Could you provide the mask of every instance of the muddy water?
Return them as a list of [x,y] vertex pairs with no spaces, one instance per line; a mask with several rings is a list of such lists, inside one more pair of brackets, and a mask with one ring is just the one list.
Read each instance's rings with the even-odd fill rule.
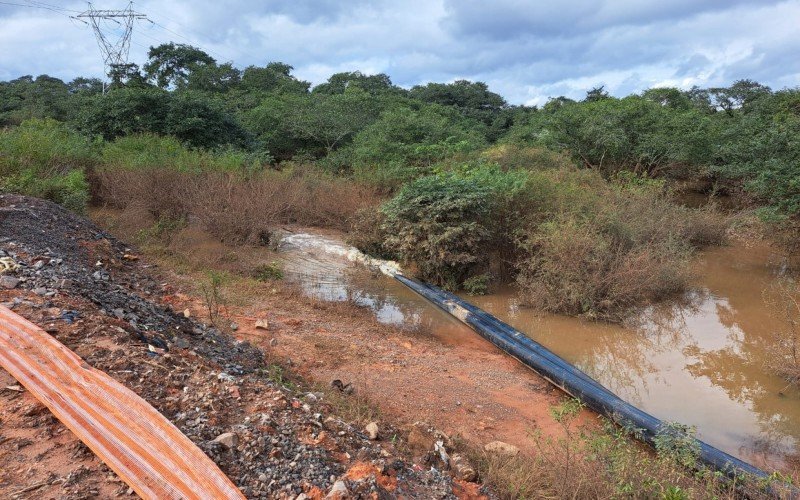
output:
[[[544,314],[519,306],[512,289],[501,290],[488,296],[467,299],[510,324],[593,376],[626,400],[664,420],[676,421],[696,427],[699,438],[729,453],[762,466],[781,466],[785,455],[794,453],[800,441],[800,392],[786,388],[783,380],[767,371],[767,349],[781,325],[762,297],[783,271],[783,260],[766,246],[750,247],[732,246],[704,252],[696,261],[696,287],[679,302],[645,310],[635,321],[625,327]],[[323,300],[350,300],[372,309],[380,321],[422,329],[449,343],[467,343],[477,349],[494,349],[470,330],[389,277],[369,273],[319,249],[289,248],[283,255],[286,274],[301,285],[307,294]]]

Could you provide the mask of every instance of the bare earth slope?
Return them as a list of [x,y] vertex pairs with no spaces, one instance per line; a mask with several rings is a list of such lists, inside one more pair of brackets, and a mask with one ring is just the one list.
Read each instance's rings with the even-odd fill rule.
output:
[[[207,453],[248,497],[313,498],[347,493],[355,497],[385,497],[448,498],[467,491],[447,475],[413,466],[388,443],[369,440],[363,431],[336,417],[322,396],[285,388],[269,376],[262,350],[175,313],[158,300],[169,291],[169,286],[158,282],[152,269],[132,255],[130,250],[90,222],[46,201],[0,194],[0,256],[20,266],[0,275],[0,302],[42,327],[96,368],[101,369],[142,396]],[[127,494],[128,488],[4,371],[0,372],[0,498],[104,498]]]

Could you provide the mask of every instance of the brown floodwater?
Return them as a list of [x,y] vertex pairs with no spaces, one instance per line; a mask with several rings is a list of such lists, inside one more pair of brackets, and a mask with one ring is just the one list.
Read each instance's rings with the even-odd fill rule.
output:
[[[699,438],[731,454],[761,466],[779,467],[787,455],[796,453],[800,438],[800,391],[786,387],[784,380],[770,372],[768,351],[782,325],[763,297],[786,271],[785,259],[766,245],[744,246],[735,245],[702,252],[696,259],[695,286],[680,300],[644,310],[629,324],[622,326],[542,313],[520,306],[511,287],[486,296],[466,299],[503,320],[577,366],[624,399],[663,420],[675,421],[695,427]],[[322,300],[349,301],[371,308],[380,321],[426,331],[447,343],[467,344],[477,349],[494,349],[471,330],[389,277],[359,269],[326,249],[288,246],[282,254],[287,277],[299,283],[306,293]]]

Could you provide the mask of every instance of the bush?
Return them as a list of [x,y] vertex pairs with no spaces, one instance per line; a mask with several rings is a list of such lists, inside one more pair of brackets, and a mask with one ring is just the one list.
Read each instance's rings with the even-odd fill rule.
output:
[[726,222],[711,211],[698,211],[673,205],[657,185],[613,185],[596,178],[592,190],[585,193],[576,193],[574,184],[569,182],[546,193],[552,199],[539,205],[550,208],[551,213],[530,225],[519,241],[524,257],[520,259],[517,279],[523,301],[542,310],[620,322],[634,308],[683,291],[688,281],[688,261],[693,249],[709,244],[719,244],[724,237]]
[[105,167],[98,172],[99,193],[103,200],[119,208],[148,212],[152,218],[186,219],[198,223],[213,235],[227,241],[259,243],[268,238],[272,229],[281,224],[296,224],[336,228],[347,231],[351,218],[360,210],[379,203],[375,189],[323,174],[312,169],[291,169],[283,172],[266,170],[245,175],[241,172],[209,170],[191,173],[163,167],[140,169]]
[[465,279],[487,271],[491,260],[492,240],[499,236],[506,236],[497,232],[491,216],[498,212],[507,196],[512,196],[515,189],[519,188],[522,178],[516,174],[504,173],[495,167],[467,168],[461,172],[446,172],[421,178],[404,186],[397,195],[382,208],[385,217],[384,230],[387,235],[385,246],[407,263],[413,262],[417,265],[422,277],[437,284],[453,289],[461,287]]
[[272,263],[260,265],[254,269],[252,275],[254,279],[264,282],[269,281],[280,280],[284,278],[284,274],[278,262],[270,262]]
[[91,168],[96,163],[96,150],[94,144],[65,125],[51,119],[25,121],[20,126],[0,131],[0,190],[44,198],[62,204],[73,211],[84,212],[89,196],[89,188],[84,171]]

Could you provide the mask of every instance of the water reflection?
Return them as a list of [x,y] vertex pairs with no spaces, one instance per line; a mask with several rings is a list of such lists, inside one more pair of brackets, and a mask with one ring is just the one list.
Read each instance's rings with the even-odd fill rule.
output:
[[[766,247],[742,248],[734,246],[706,252],[698,262],[696,288],[675,303],[648,308],[623,327],[536,312],[519,306],[511,288],[483,297],[468,297],[472,302],[516,327],[580,368],[626,400],[661,418],[695,426],[701,439],[746,460],[777,465],[785,454],[794,453],[800,440],[800,391],[786,390],[783,381],[766,370],[767,349],[780,325],[763,300],[762,294],[786,268]],[[297,248],[284,254],[286,275],[299,283],[307,294],[325,300],[349,300],[372,309],[380,322],[426,329],[446,342],[475,342],[473,333],[393,280],[356,269],[340,259]]]

